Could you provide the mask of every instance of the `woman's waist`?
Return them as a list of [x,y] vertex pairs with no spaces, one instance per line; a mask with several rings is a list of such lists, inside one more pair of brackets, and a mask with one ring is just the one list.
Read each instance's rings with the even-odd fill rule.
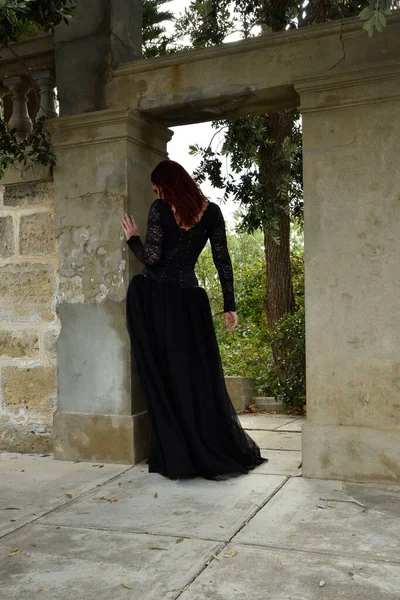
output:
[[154,267],[145,266],[141,272],[142,275],[157,281],[167,281],[176,283],[183,287],[187,287],[198,286],[199,284],[198,280],[193,267],[189,267],[171,270],[172,269],[159,268],[157,265]]

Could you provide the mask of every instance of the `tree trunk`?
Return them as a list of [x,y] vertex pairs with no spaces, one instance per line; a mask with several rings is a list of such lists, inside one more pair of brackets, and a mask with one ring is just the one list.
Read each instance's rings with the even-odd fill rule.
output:
[[[270,331],[282,316],[288,313],[293,314],[295,310],[295,300],[293,290],[290,257],[290,218],[285,210],[288,200],[282,197],[279,191],[283,181],[290,171],[290,165],[284,158],[282,154],[282,144],[285,138],[291,137],[295,118],[294,110],[276,113],[271,113],[265,116],[265,122],[268,141],[259,151],[260,159],[260,179],[266,191],[266,201],[274,206],[278,219],[278,225],[273,236],[265,230],[264,235],[264,242],[266,262],[266,292],[264,306]],[[285,375],[281,362],[281,351],[275,344],[272,348],[276,370],[278,378],[283,379]],[[273,238],[278,238],[278,242]]]

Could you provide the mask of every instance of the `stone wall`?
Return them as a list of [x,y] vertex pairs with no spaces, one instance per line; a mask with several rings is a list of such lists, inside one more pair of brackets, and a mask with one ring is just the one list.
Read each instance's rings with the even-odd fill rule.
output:
[[57,381],[56,370],[56,344],[59,328],[56,312],[57,267],[53,181],[48,171],[31,170],[22,175],[17,172],[9,172],[0,187],[0,412],[0,450],[15,451],[46,451],[51,449],[53,414],[56,404]]

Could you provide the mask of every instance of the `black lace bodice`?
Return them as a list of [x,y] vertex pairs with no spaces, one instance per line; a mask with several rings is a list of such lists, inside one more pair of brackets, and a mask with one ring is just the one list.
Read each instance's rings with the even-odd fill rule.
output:
[[199,285],[194,271],[199,255],[210,238],[213,259],[219,275],[224,299],[224,312],[235,311],[234,287],[232,266],[227,244],[225,223],[221,210],[217,204],[210,202],[199,222],[188,230],[179,227],[171,208],[163,199],[156,199],[149,209],[148,226],[144,244],[139,236],[133,236],[126,242],[136,256],[145,266],[141,273],[160,281],[172,281],[179,283],[182,287]]

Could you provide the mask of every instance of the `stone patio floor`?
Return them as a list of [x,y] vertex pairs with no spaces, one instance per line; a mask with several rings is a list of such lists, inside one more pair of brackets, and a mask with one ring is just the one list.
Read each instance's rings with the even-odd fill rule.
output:
[[348,484],[338,481],[306,480],[301,477],[301,430],[303,419],[289,416],[255,414],[240,417],[244,425],[270,460],[251,474],[223,482],[196,480],[172,482],[156,474],[148,474],[146,465],[132,466],[54,461],[51,456],[0,454],[0,598],[5,600],[45,598],[55,600],[206,600],[338,600],[400,600],[400,487],[365,484]]

